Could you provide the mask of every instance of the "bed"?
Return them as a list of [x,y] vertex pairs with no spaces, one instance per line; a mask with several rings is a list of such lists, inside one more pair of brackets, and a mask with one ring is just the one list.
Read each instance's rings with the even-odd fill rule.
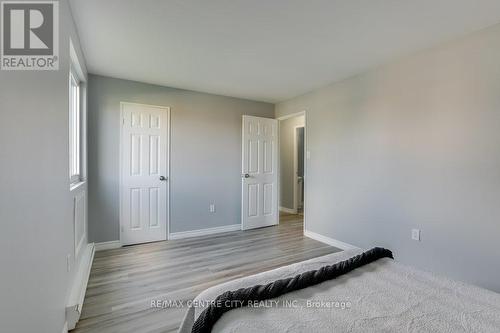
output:
[[[302,289],[290,292],[269,300],[233,309],[223,314],[211,328],[212,332],[422,332],[500,332],[500,294],[410,267],[389,258],[381,258],[375,261],[353,270],[336,278]],[[218,296],[230,290],[270,284],[277,280],[289,278],[352,258],[363,252],[362,250],[349,250],[316,258],[225,283],[210,288],[199,294],[187,310],[179,332],[184,333],[192,332],[195,322]]]

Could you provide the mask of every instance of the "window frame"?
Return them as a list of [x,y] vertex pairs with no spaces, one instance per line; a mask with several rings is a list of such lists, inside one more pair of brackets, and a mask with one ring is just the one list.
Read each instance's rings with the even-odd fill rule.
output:
[[[81,185],[86,184],[87,170],[87,77],[81,63],[70,37],[69,49],[70,59],[67,69],[68,87],[68,171],[68,175],[70,192],[75,190],[81,187]],[[73,121],[77,121],[77,130],[76,137],[79,142],[75,150],[73,143],[75,142],[74,138]],[[78,106],[77,118],[72,117],[74,108],[73,105]],[[77,93],[76,105],[73,98],[74,94],[72,89],[76,86]],[[76,155],[72,151],[76,150]]]
[[82,123],[81,100],[81,81],[78,75],[71,64],[69,74],[69,159],[69,172],[70,184],[75,184],[82,181],[82,127],[83,121]]

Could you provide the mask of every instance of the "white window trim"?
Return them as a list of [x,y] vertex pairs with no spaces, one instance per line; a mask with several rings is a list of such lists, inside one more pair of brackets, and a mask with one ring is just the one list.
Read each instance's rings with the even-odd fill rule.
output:
[[[86,77],[84,74],[74,47],[72,42],[70,39],[70,60],[68,85],[69,101],[68,107],[69,117],[69,155],[70,159],[68,161],[69,165],[70,191],[80,187],[80,185],[86,182],[86,141],[87,129],[86,127],[87,123],[86,118],[87,114],[86,105]],[[72,80],[78,81],[79,89],[79,135],[80,145],[79,160],[79,171],[77,175],[71,175],[72,171],[71,169],[72,141],[71,136],[72,134],[71,113],[72,102],[71,98]]]
[[[70,66],[69,84],[70,88],[69,92],[70,100],[69,112],[70,140],[70,182],[72,185],[81,181],[81,146],[82,142],[81,138],[82,126],[81,104],[80,93],[81,86],[80,81],[76,74],[74,73],[73,66]],[[74,103],[75,94],[78,105],[76,106],[77,110],[75,114],[73,110],[75,106]],[[77,145],[77,157],[74,156],[75,151],[74,146]],[[79,141],[75,144],[74,140],[75,132],[76,130],[76,140]],[[75,124],[75,115],[78,117]],[[75,93],[74,88],[77,88]]]

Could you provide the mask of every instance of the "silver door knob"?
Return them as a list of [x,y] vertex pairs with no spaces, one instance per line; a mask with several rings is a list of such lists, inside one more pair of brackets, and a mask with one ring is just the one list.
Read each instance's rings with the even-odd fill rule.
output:
[[159,179],[161,181],[165,181],[168,179],[166,177],[162,176],[160,176]]
[[250,176],[247,172],[245,175],[244,173],[244,178],[250,178]]

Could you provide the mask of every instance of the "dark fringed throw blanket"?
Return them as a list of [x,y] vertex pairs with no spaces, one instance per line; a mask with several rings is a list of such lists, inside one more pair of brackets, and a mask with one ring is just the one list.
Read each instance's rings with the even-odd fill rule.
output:
[[201,333],[210,332],[217,321],[224,313],[232,309],[245,306],[250,302],[261,301],[278,297],[284,294],[312,286],[333,279],[350,272],[355,269],[373,262],[382,258],[393,258],[392,251],[382,248],[376,247],[350,258],[332,265],[324,266],[318,269],[302,273],[290,278],[277,280],[266,285],[257,285],[252,287],[239,289],[235,291],[228,291],[218,296],[213,304],[220,304],[220,306],[211,305],[204,310],[196,320],[192,328],[192,333]]

